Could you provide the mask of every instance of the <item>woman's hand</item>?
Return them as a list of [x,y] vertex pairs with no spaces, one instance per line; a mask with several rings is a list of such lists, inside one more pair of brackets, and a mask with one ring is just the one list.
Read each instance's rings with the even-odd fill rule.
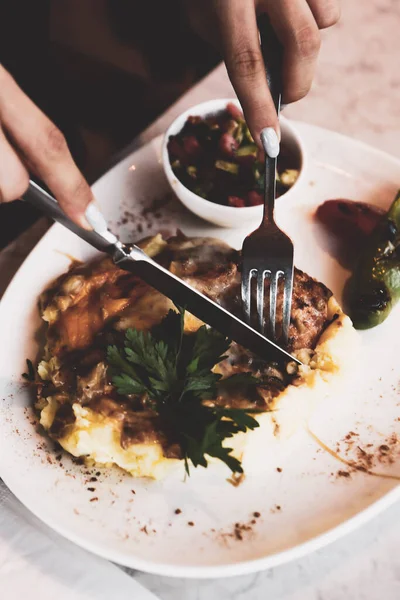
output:
[[257,17],[262,13],[267,13],[274,29],[284,48],[283,103],[289,103],[299,100],[307,94],[311,87],[320,46],[320,35],[319,30],[334,25],[340,17],[339,0],[186,0],[188,13],[193,27],[203,38],[207,39],[221,50],[225,61],[228,73],[243,108],[248,125],[255,140],[259,143],[261,130],[269,126],[279,133],[279,127],[276,113],[267,85],[263,61],[260,49],[257,25]]
[[0,64],[0,202],[12,201],[21,197],[28,187],[29,177],[28,170],[42,179],[52,192],[67,215],[77,223],[86,228],[91,228],[85,217],[85,211],[94,199],[89,186],[73,160],[63,135],[57,128],[23,92],[8,72]]

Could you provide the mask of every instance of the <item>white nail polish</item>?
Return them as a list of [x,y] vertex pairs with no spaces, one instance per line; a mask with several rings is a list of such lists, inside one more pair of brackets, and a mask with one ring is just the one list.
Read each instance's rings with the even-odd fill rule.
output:
[[86,210],[85,215],[86,220],[96,233],[100,235],[111,244],[115,244],[118,240],[116,236],[109,230],[107,222],[101,212],[93,202],[89,204]]
[[280,149],[280,144],[278,136],[274,128],[268,127],[261,131],[261,135],[260,136],[263,147],[267,155],[271,158],[275,158],[279,155]]
[[85,217],[88,222],[95,231],[100,233],[108,230],[108,226],[106,221],[104,217],[96,205],[92,201],[88,206],[85,213]]

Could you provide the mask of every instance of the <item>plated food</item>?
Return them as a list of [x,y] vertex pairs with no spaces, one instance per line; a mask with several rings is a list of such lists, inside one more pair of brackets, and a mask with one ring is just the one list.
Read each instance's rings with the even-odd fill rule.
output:
[[[304,363],[299,369],[295,363],[279,364],[260,360],[214,331],[133,275],[119,269],[107,258],[90,263],[74,265],[48,288],[41,298],[41,316],[47,323],[45,353],[38,366],[38,398],[36,405],[42,426],[69,453],[100,465],[116,465],[135,476],[159,478],[165,476],[170,469],[185,464],[186,470],[219,459],[235,473],[243,472],[242,461],[251,466],[250,456],[260,455],[274,440],[289,437],[309,416],[319,397],[323,397],[325,385],[343,369],[355,340],[355,333],[350,322],[326,287],[301,271],[295,271],[292,317],[289,335],[289,349]],[[146,252],[175,274],[240,316],[240,254],[222,241],[211,238],[189,238],[179,234],[167,240],[160,235],[145,239],[139,244]]]
[[[262,152],[256,146],[244,119],[242,111],[233,102],[228,102],[225,109],[205,116],[189,115],[183,127],[177,134],[169,136],[167,147],[171,166],[176,177],[191,191],[202,198],[214,203],[237,208],[256,206],[263,204],[264,169]],[[293,154],[284,143],[277,161],[277,196],[284,194],[297,180],[300,168],[299,157]]]
[[[117,468],[90,467],[60,450],[38,424],[33,408],[35,393],[31,385],[21,385],[21,372],[25,370],[25,358],[43,358],[43,339],[36,337],[41,325],[36,300],[51,282],[68,270],[71,255],[88,265],[97,257],[88,245],[59,225],[53,226],[17,273],[0,304],[0,327],[4,343],[0,347],[0,469],[2,480],[29,511],[65,538],[109,560],[136,569],[169,576],[188,577],[220,577],[255,572],[294,560],[343,536],[378,515],[399,498],[400,437],[398,371],[400,312],[397,305],[383,324],[373,330],[359,331],[360,347],[346,355],[346,374],[339,370],[317,398],[318,405],[309,422],[309,428],[326,446],[322,446],[303,428],[283,442],[275,435],[255,459],[248,454],[249,447],[265,429],[261,426],[244,434],[247,449],[242,463],[246,476],[237,488],[226,483],[229,470],[220,460],[206,469],[190,467],[191,478],[185,477],[183,460],[161,481],[133,477]],[[305,147],[306,165],[298,181],[276,206],[279,223],[294,241],[297,265],[331,289],[338,301],[350,271],[341,267],[327,248],[328,234],[310,217],[327,198],[366,199],[387,211],[399,184],[399,161],[355,140],[299,122],[295,127]],[[109,223],[114,227],[126,210],[133,214],[118,230],[121,240],[133,240],[162,230],[165,237],[175,234],[177,225],[190,237],[216,236],[235,248],[240,248],[246,230],[218,229],[198,220],[177,202],[153,203],[172,195],[159,161],[164,147],[161,137],[131,153],[92,187]],[[238,213],[238,209],[221,206],[199,199],[214,210],[219,208]],[[371,476],[365,469],[370,469],[386,477]],[[240,210],[257,212],[258,206]],[[258,463],[258,471],[250,471]]]
[[400,298],[400,192],[398,192],[388,212],[365,203],[340,200],[327,201],[318,208],[315,215],[319,221],[345,244],[345,251],[352,255],[352,275],[346,286],[346,297],[353,322],[358,329],[368,329],[382,323],[389,315]]
[[[243,229],[248,224],[261,220],[263,208],[259,194],[262,182],[263,161],[261,156],[254,152],[254,144],[245,138],[244,131],[247,136],[247,128],[241,116],[241,108],[237,99],[222,98],[201,103],[180,114],[170,125],[164,136],[161,155],[165,176],[173,193],[187,209],[204,220],[222,227]],[[304,143],[296,125],[281,115],[280,120],[282,153],[288,157],[288,168],[297,172],[286,174],[295,182],[287,187],[282,199],[286,203],[301,189],[305,187],[308,157]],[[241,152],[251,152],[247,157],[229,157],[220,150],[218,140],[226,139],[219,125],[207,139],[209,126],[205,125],[208,118],[214,119],[227,114],[227,105],[237,117],[235,132],[243,148]],[[185,148],[190,151],[193,145],[182,132],[190,120],[198,120],[198,127],[203,130],[203,137],[194,143],[197,148],[200,144],[208,149],[206,154],[203,150],[194,153],[193,163],[188,164]],[[192,190],[195,183],[195,178],[191,178],[187,185],[183,182],[189,175],[169,152],[171,140],[176,140],[175,148],[182,158],[184,166],[197,167],[188,171],[197,178],[207,191],[199,189],[200,195]],[[233,164],[233,170],[238,170],[237,175],[215,167],[216,160],[221,160],[219,167],[226,167],[228,162]],[[215,202],[208,199],[212,191]],[[220,197],[213,192],[218,189],[221,193]],[[182,181],[178,175],[181,169]],[[234,119],[229,119],[232,127]],[[231,204],[227,200],[232,195]],[[261,165],[261,171],[256,164]],[[237,187],[239,182],[240,192]],[[200,173],[196,170],[200,167]]]

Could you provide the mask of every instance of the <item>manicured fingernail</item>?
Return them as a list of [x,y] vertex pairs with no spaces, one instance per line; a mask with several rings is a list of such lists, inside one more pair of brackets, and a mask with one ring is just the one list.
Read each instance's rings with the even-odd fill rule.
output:
[[86,219],[84,215],[80,216],[77,216],[76,219],[79,226],[86,230],[91,231],[93,231],[93,228]]
[[265,153],[271,158],[276,158],[279,154],[280,148],[280,144],[278,136],[274,128],[272,127],[267,127],[261,131],[260,137]]
[[88,206],[85,213],[85,218],[91,227],[93,229],[97,232],[103,232],[108,230],[108,225],[104,217],[96,205],[92,201]]

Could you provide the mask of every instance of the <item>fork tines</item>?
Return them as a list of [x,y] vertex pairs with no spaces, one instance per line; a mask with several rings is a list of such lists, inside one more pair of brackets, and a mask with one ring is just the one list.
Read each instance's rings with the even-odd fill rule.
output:
[[[288,342],[291,308],[291,304],[293,281],[293,266],[283,270],[278,268],[278,270],[250,268],[247,273],[243,268],[242,275],[242,300],[245,319],[248,324],[252,324],[251,314],[256,315],[255,323],[253,324],[260,333],[267,336],[274,341],[279,341],[283,346],[287,346]],[[265,286],[269,287],[269,298],[265,302]],[[283,286],[282,294],[283,296],[282,304],[278,302],[278,297]],[[254,283],[256,286],[255,298],[253,293]],[[255,301],[255,309],[252,310],[252,305]],[[264,318],[267,311],[268,317]]]

